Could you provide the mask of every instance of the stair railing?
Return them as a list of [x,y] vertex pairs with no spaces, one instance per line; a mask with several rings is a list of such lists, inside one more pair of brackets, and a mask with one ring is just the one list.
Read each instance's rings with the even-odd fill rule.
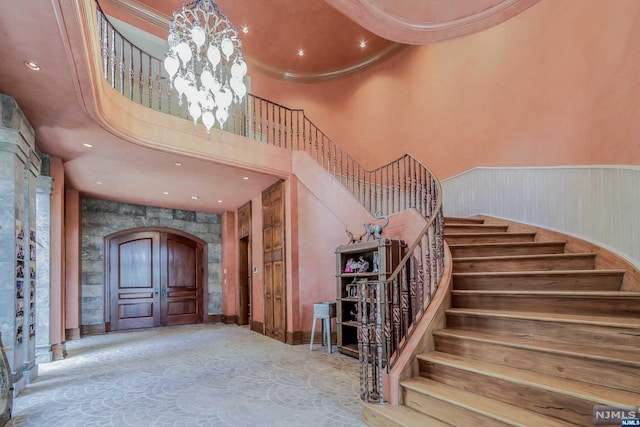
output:
[[358,344],[361,369],[361,400],[373,403],[384,403],[384,374],[389,373],[411,337],[416,325],[421,319],[429,305],[441,281],[444,269],[444,219],[442,211],[442,190],[439,182],[431,171],[425,167],[429,174],[429,195],[426,200],[427,223],[388,279],[384,281],[368,281],[359,284],[358,295]]
[[[361,369],[361,399],[370,402],[383,402],[383,374],[391,369],[412,332],[412,326],[418,322],[428,306],[442,276],[443,268],[443,235],[442,190],[439,182],[431,170],[409,154],[373,170],[368,170],[328,137],[299,109],[291,109],[248,93],[241,105],[230,106],[229,117],[223,130],[281,148],[307,152],[329,173],[343,185],[374,215],[389,215],[413,207],[427,218],[427,224],[410,247],[389,279],[381,282],[370,282],[361,285],[359,305],[359,342]],[[114,28],[96,3],[99,34],[104,77],[120,94],[137,103],[157,111],[188,119],[187,107],[172,92],[162,60],[149,54],[130,42]]]

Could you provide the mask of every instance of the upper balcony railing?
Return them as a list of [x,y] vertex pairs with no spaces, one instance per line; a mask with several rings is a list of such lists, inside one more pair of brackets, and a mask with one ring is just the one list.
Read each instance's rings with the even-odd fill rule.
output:
[[[223,129],[257,141],[285,149],[307,152],[329,173],[350,191],[372,214],[387,215],[411,208],[418,210],[427,220],[427,224],[410,247],[399,265],[387,281],[363,284],[359,294],[360,308],[359,346],[360,350],[362,399],[371,402],[383,402],[383,372],[389,370],[403,349],[415,325],[423,315],[442,277],[443,269],[443,227],[441,186],[434,174],[418,160],[408,154],[376,169],[368,170],[328,137],[307,118],[303,110],[287,108],[249,93],[240,105],[230,107],[230,115]],[[104,77],[116,91],[133,101],[157,111],[188,119],[187,106],[180,103],[169,86],[169,81],[162,60],[143,51],[130,42],[109,23],[106,17],[98,8],[97,15]]]

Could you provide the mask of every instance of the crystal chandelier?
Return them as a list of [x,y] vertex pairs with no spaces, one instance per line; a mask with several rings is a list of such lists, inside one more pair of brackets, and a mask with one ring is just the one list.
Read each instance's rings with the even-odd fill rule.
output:
[[217,121],[221,129],[229,116],[229,108],[233,102],[239,103],[246,94],[246,88],[243,79],[247,72],[247,67],[242,55],[242,48],[237,29],[212,0],[195,0],[174,11],[169,27],[169,34],[168,38],[169,48],[164,60],[164,67],[169,75],[170,85],[178,92],[180,106],[184,97],[187,102],[188,112],[196,125],[200,117],[208,132]]

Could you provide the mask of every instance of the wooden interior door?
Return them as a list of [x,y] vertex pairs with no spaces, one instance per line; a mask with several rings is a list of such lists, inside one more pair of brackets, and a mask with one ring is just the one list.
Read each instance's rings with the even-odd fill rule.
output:
[[110,330],[116,330],[160,326],[159,296],[160,258],[160,240],[158,232],[146,231],[133,233],[111,239],[109,245],[109,259],[110,267],[109,272],[110,304]]
[[108,275],[110,331],[203,322],[204,277],[202,244],[185,237],[167,232],[150,230],[133,232],[128,234],[114,237],[109,240],[108,249],[109,270]]
[[161,254],[162,270],[160,304],[161,316],[161,322],[163,326],[196,323],[203,321],[202,310],[202,265],[199,261],[202,257],[202,247],[196,242],[185,237],[167,233],[161,233]]
[[248,325],[252,318],[251,309],[252,290],[251,281],[251,221],[251,202],[249,202],[239,208],[237,214],[238,250],[238,325]]
[[246,237],[239,240],[239,266],[238,270],[239,274],[238,279],[239,284],[238,295],[238,304],[239,306],[238,325],[247,325],[251,316],[251,298],[250,275],[249,252],[249,239]]
[[282,342],[286,342],[286,298],[285,291],[286,287],[285,270],[285,243],[284,198],[283,183],[282,181],[263,191],[263,242],[264,264],[264,300],[265,334]]

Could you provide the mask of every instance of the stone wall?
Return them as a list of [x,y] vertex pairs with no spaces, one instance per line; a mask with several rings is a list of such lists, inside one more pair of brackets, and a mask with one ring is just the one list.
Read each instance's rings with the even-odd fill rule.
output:
[[34,244],[36,223],[35,207],[36,193],[36,181],[39,174],[41,159],[36,147],[34,131],[14,98],[0,93],[0,329],[4,348],[10,365],[15,396],[37,375],[37,367],[35,363],[35,317],[36,313]]
[[104,291],[105,287],[104,266],[104,237],[120,231],[141,227],[165,227],[179,230],[197,237],[208,243],[208,314],[213,315],[222,314],[221,257],[222,240],[221,215],[146,206],[86,198],[82,199],[82,290],[81,322],[82,326],[103,324],[105,320],[105,311]]

